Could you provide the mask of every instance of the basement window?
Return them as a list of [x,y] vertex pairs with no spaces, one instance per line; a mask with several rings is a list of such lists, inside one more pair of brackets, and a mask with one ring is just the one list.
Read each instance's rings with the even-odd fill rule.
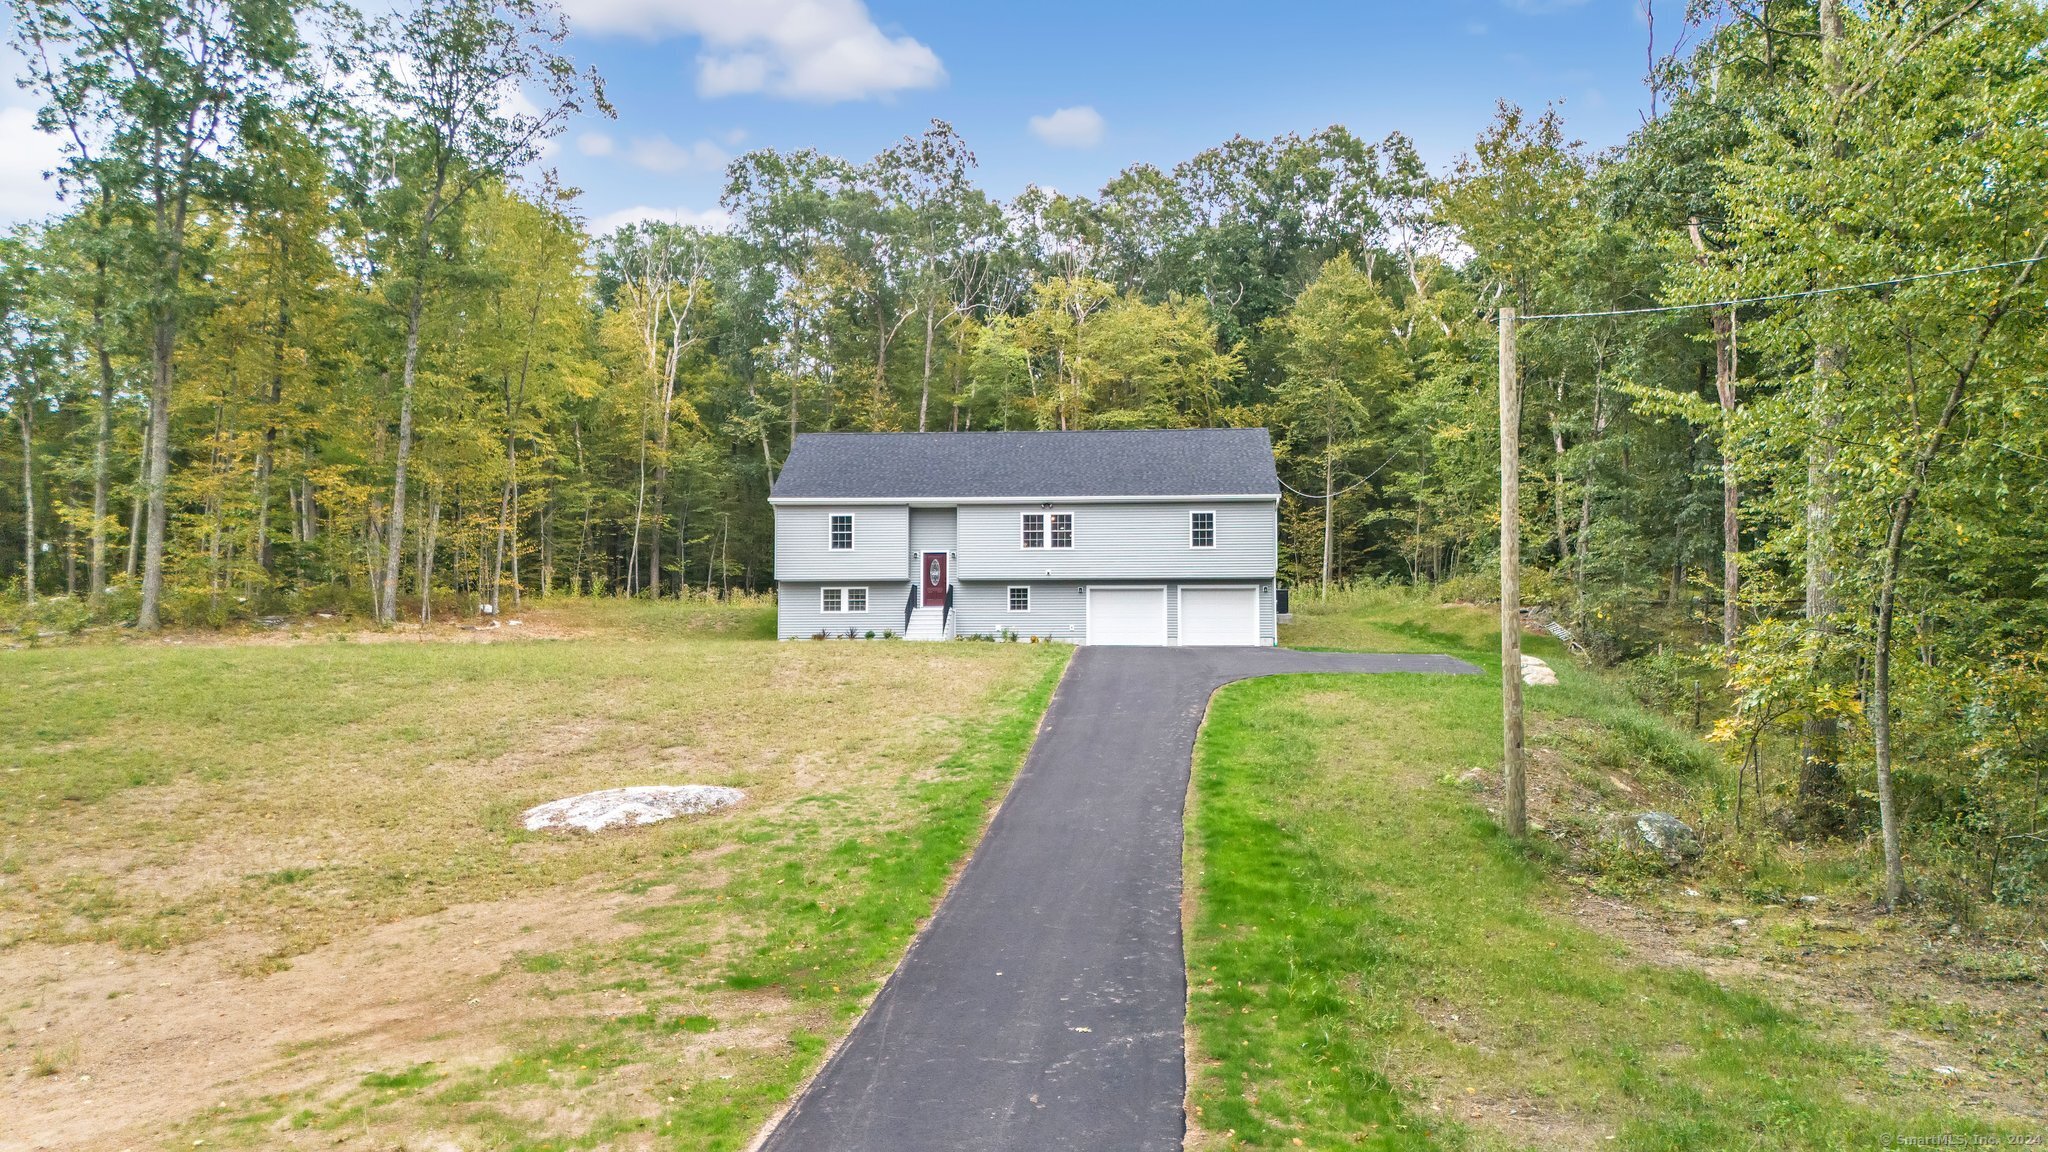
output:
[[1030,586],[1010,586],[1008,590],[1008,606],[1010,612],[1028,612],[1030,608]]
[[868,608],[868,588],[864,587],[829,587],[821,589],[821,611],[825,613],[865,613]]

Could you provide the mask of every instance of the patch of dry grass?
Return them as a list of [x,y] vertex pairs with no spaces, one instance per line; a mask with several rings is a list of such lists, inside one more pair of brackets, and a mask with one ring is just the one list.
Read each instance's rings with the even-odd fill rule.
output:
[[[524,613],[518,641],[361,643],[337,628],[296,642],[100,644],[0,655],[0,695],[23,722],[0,729],[0,1040],[7,1062],[0,1130],[61,1148],[178,1131],[266,1147],[360,1133],[398,1142],[471,1133],[495,1147],[615,1143],[623,1133],[696,1132],[703,1147],[739,1144],[843,1027],[929,907],[1020,758],[1066,650],[1008,646],[760,642],[766,609],[580,604]],[[740,809],[614,836],[527,834],[515,818],[529,804],[602,787],[689,782],[736,785],[749,793]],[[38,1075],[30,1054],[78,1044],[60,1072]],[[149,1073],[171,1055],[195,1063],[176,1076]],[[403,639],[475,639],[447,626]]]

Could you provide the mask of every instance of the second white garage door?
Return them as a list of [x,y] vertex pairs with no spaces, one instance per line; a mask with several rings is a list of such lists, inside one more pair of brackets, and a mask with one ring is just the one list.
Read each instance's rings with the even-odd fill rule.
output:
[[1208,588],[1183,587],[1180,592],[1180,641],[1183,646],[1257,646],[1260,642],[1258,604],[1258,589],[1254,587]]
[[1091,587],[1088,592],[1087,615],[1087,643],[1093,645],[1159,646],[1166,644],[1166,591],[1162,588],[1111,588]]

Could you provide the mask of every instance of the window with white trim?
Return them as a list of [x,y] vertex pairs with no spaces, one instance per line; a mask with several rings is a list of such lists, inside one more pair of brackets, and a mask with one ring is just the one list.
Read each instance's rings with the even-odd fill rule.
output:
[[1213,548],[1215,544],[1215,513],[1211,511],[1195,511],[1190,514],[1190,546],[1196,548]]
[[1073,547],[1073,515],[1069,513],[1051,515],[1051,547],[1057,549]]
[[1024,513],[1021,520],[1021,547],[1025,549],[1037,549],[1046,547],[1045,515],[1041,513]]
[[854,515],[848,514],[831,514],[829,524],[829,546],[831,550],[852,550],[854,546]]
[[1030,586],[1010,586],[1008,590],[1008,610],[1014,612],[1028,612],[1030,608]]
[[820,606],[822,612],[830,614],[843,613],[865,613],[868,607],[868,589],[863,586],[851,587],[827,587],[820,590],[821,599]]

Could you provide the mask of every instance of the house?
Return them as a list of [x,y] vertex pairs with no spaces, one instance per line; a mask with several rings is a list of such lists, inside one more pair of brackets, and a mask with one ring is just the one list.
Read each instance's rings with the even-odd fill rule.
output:
[[1273,645],[1275,641],[1278,479],[1268,432],[1257,428],[1130,431],[799,434],[772,491],[780,638],[896,634],[911,639],[999,636],[1120,645]]

